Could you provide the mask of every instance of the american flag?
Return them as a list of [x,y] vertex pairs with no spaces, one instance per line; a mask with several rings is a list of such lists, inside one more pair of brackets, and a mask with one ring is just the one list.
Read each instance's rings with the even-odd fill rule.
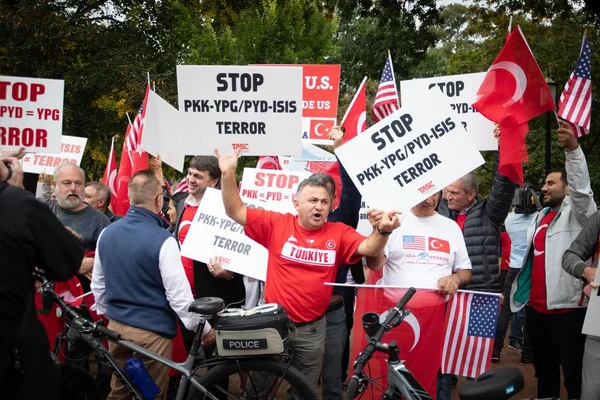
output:
[[575,137],[580,137],[588,134],[590,128],[591,110],[591,48],[587,36],[584,34],[581,49],[578,61],[576,67],[565,86],[560,98],[558,115],[569,122],[574,130]]
[[425,250],[425,247],[426,241],[424,236],[408,236],[404,235],[403,238],[403,249],[418,250]]
[[[128,151],[129,157],[133,165],[133,155],[136,151],[140,156],[143,151],[141,148],[141,139],[144,126],[145,122],[145,109],[146,101],[144,101],[140,107],[138,112],[133,122],[132,127],[127,133],[125,140]],[[145,98],[147,100],[147,94]]]
[[189,192],[189,188],[188,184],[187,179],[184,178],[179,184],[175,191],[172,193],[175,194],[181,192]]
[[392,65],[391,54],[389,53],[385,64],[382,75],[376,95],[376,97],[372,107],[372,115],[375,121],[378,122],[399,109],[399,99],[397,93],[396,84]]
[[500,296],[489,294],[458,291],[451,299],[447,308],[444,345],[442,353],[442,374],[452,374],[469,377],[477,377],[489,369],[495,336],[499,309]]

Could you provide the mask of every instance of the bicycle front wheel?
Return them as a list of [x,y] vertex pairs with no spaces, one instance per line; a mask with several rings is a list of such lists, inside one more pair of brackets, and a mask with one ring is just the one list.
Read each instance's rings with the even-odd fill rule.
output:
[[[231,362],[218,365],[208,371],[199,381],[210,393],[221,400],[230,399],[256,400],[261,399],[281,399],[292,398],[309,400],[318,398],[318,394],[306,378],[295,368],[285,363],[274,360],[236,360]],[[204,394],[198,393],[195,400],[205,399]]]

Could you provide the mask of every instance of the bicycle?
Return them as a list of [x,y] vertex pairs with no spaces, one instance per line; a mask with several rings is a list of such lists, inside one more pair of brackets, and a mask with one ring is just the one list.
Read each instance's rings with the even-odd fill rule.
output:
[[[183,363],[177,363],[150,351],[130,341],[123,340],[120,334],[107,328],[100,322],[92,322],[81,316],[74,307],[66,303],[53,289],[53,283],[48,281],[42,271],[37,271],[34,276],[41,283],[40,288],[45,302],[57,304],[62,311],[68,326],[66,341],[83,340],[90,349],[95,350],[108,362],[113,373],[122,383],[135,400],[146,400],[133,381],[100,341],[103,338],[131,350],[137,354],[161,363],[181,373],[182,376],[175,400],[183,400],[189,398],[219,400],[225,395],[227,399],[267,399],[286,398],[289,394],[302,399],[318,399],[317,392],[300,372],[291,365],[291,358],[285,353],[275,355],[269,354],[262,356],[255,355],[230,357],[218,355],[215,359],[197,361],[201,340],[201,333],[207,320],[212,320],[224,307],[223,300],[218,298],[199,298],[189,305],[189,311],[200,315],[200,323],[187,358]],[[85,370],[67,368],[63,372],[68,374],[75,370],[76,376],[72,377],[75,385],[79,382],[89,384],[89,374]],[[81,393],[80,398],[96,398],[93,391]],[[227,387],[221,386],[225,379],[233,383]],[[209,368],[207,372],[197,376],[199,369]],[[240,387],[235,387],[238,382]]]
[[[388,376],[388,385],[382,399],[428,400],[433,399],[417,381],[404,363],[399,357],[399,349],[396,342],[382,343],[383,334],[400,325],[406,316],[410,315],[410,310],[403,309],[417,290],[411,287],[391,310],[390,309],[384,322],[379,324],[379,315],[375,313],[367,313],[363,315],[363,325],[368,337],[369,342],[363,350],[357,357],[354,364],[354,373],[350,381],[346,392],[345,399],[350,400],[366,390],[371,379],[363,373],[363,368],[376,351],[387,354]],[[459,393],[459,397],[463,400],[502,400],[507,399],[520,392],[524,386],[524,378],[522,373],[518,368],[506,367],[489,371],[481,375],[474,381],[466,381]]]

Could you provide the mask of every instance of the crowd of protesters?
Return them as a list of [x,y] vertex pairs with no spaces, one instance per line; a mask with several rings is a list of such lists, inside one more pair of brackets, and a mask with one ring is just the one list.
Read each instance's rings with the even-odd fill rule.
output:
[[[137,172],[129,181],[130,208],[124,217],[114,215],[110,209],[110,189],[100,182],[85,182],[85,172],[72,163],[61,164],[55,171],[52,198],[36,200],[22,188],[23,173],[18,160],[20,152],[3,155],[0,164],[0,249],[3,259],[0,299],[0,381],[11,398],[58,398],[58,388],[49,371],[48,342],[32,307],[34,267],[45,269],[51,279],[62,282],[77,275],[85,291],[92,291],[96,300],[95,311],[110,320],[109,327],[126,338],[168,358],[172,354],[173,339],[179,329],[189,350],[199,318],[187,310],[194,298],[218,296],[230,307],[251,307],[261,300],[282,305],[298,331],[285,342],[293,352],[293,364],[316,388],[321,381],[323,399],[341,399],[346,373],[354,291],[324,286],[325,282],[346,283],[351,266],[356,264],[362,275],[361,258],[371,270],[382,270],[384,285],[435,287],[441,295],[452,295],[459,289],[504,294],[491,361],[499,362],[509,324],[511,328],[508,346],[522,353],[522,365],[533,364],[539,398],[560,398],[561,374],[569,399],[600,399],[600,338],[582,334],[588,299],[594,283],[599,251],[600,214],[593,198],[585,156],[568,124],[561,122],[557,136],[565,151],[566,165],[547,172],[540,199],[532,188],[520,188],[496,171],[490,195],[481,198],[476,175],[469,173],[404,213],[394,210],[369,210],[368,218],[374,230],[368,238],[356,232],[361,196],[341,165],[342,192],[338,194],[333,180],[328,174],[314,174],[299,184],[294,204],[298,216],[246,207],[240,198],[235,174],[240,153],[193,157],[187,168],[187,193],[172,194],[164,185],[160,162],[152,159],[151,170]],[[179,248],[186,240],[194,216],[208,188],[220,188],[227,215],[245,228],[245,234],[269,250],[266,285],[225,269],[217,259],[204,263],[181,256]],[[403,239],[417,235],[429,238],[431,248],[441,254],[424,264],[410,262],[416,256]],[[155,362],[146,366],[166,399],[169,368]],[[437,399],[450,399],[454,376],[438,374]],[[204,357],[211,357],[215,352],[214,333],[207,323],[202,338]],[[128,396],[120,381],[112,379],[109,399],[120,399]],[[111,342],[109,350],[122,364],[132,355]],[[329,135],[337,147],[342,142],[343,132],[334,128]],[[307,249],[319,254],[319,262],[304,259],[299,255]],[[340,204],[334,211],[333,204],[339,194]]]

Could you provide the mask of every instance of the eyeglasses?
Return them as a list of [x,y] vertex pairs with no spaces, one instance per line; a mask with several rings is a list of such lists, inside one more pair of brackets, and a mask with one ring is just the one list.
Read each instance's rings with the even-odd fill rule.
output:
[[167,195],[167,191],[166,189],[162,189],[161,193],[159,193],[155,198],[156,201],[161,195],[163,198]]

